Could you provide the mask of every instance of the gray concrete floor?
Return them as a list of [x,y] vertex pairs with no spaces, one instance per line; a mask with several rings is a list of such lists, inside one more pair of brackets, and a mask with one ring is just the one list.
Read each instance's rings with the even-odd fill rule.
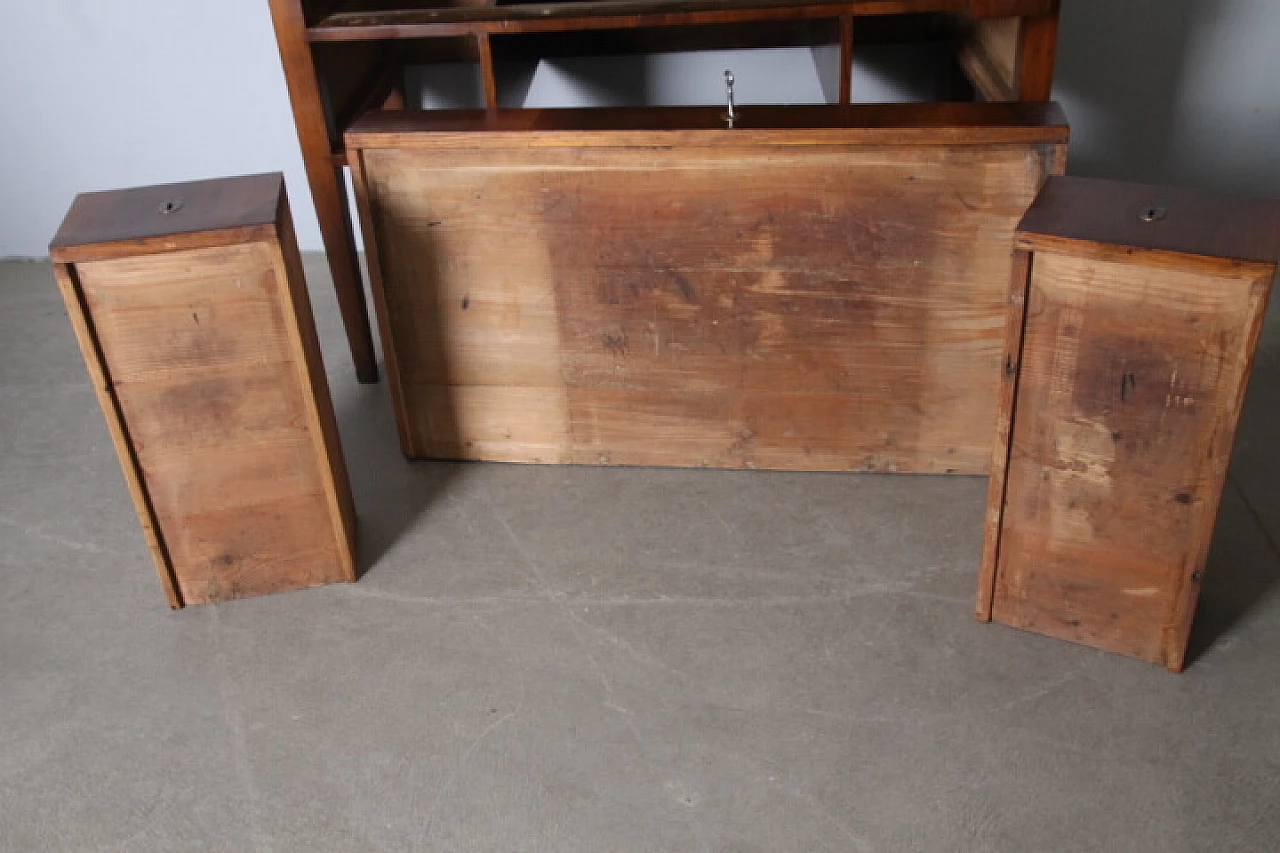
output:
[[972,620],[985,482],[973,479],[417,464],[399,458],[386,387],[355,384],[322,262],[306,261],[362,523],[361,583],[171,613],[165,607],[99,411],[46,263],[0,263],[0,849],[18,851],[798,851],[1276,851],[1280,843],[1280,322],[1269,323],[1213,552],[1190,670],[1185,675]]

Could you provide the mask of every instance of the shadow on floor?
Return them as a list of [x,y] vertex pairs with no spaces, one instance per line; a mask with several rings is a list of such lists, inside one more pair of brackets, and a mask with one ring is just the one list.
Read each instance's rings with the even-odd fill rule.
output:
[[1207,566],[1201,600],[1188,651],[1188,665],[1210,648],[1272,596],[1280,593],[1280,447],[1274,439],[1280,434],[1280,310],[1280,300],[1274,299],[1259,344],[1246,402],[1242,415],[1228,481]]
[[400,451],[393,410],[384,375],[378,385],[350,385],[334,400],[358,517],[357,576],[362,579],[398,541],[443,499],[448,489],[464,474],[467,466],[444,462],[406,460]]
[[[1206,570],[1200,601],[1189,642],[1186,663],[1189,668],[1280,589],[1280,548],[1267,532],[1262,519],[1232,481],[1228,486]],[[1264,542],[1257,543],[1260,535]]]

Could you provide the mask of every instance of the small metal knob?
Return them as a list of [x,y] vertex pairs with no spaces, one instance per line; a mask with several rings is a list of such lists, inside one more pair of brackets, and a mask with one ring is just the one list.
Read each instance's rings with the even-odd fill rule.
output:
[[735,78],[731,70],[726,70],[724,73],[726,87],[727,103],[727,113],[724,118],[728,129],[734,129],[737,118],[734,89]]

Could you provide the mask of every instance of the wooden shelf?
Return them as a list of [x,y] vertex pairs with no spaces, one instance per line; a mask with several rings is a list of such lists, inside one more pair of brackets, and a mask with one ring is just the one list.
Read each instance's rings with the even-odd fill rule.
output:
[[794,0],[574,0],[552,3],[389,3],[372,0],[338,0],[306,30],[311,42],[377,40],[614,29],[832,18],[844,16],[876,16],[933,13],[964,14],[974,19],[1048,15],[1056,9],[1056,0],[810,0],[801,3]]

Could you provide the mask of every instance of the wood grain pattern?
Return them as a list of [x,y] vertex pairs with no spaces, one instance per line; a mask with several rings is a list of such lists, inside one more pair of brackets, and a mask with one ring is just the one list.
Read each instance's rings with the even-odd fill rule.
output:
[[992,600],[1004,519],[1010,441],[1017,400],[1017,392],[1022,358],[1026,312],[1026,296],[1031,272],[1032,256],[1027,250],[1018,250],[1015,254],[1011,279],[1006,299],[1006,317],[1000,391],[997,409],[996,429],[990,466],[982,562],[980,568],[976,615],[980,620],[990,621],[992,613]]
[[381,336],[386,370],[389,377],[389,391],[396,414],[397,431],[402,452],[408,457],[416,456],[407,427],[408,422],[403,384],[400,380],[399,346],[395,339],[395,331],[391,324],[385,289],[382,285],[384,279],[382,254],[378,249],[368,193],[363,190],[367,181],[364,166],[363,152],[353,148],[350,164],[359,218],[366,241],[366,257],[376,315]]
[[1052,9],[1041,15],[1030,15],[1021,19],[1017,57],[1016,90],[1019,101],[1046,101],[1051,98],[1055,69],[1059,15],[1058,5],[1055,1]]
[[[192,210],[192,218],[211,222],[211,232],[146,235],[193,247],[118,257],[119,240],[100,259],[59,266],[59,279],[172,607],[211,602],[353,579],[354,516],[344,465],[282,184],[276,179],[270,206],[270,239],[209,247],[210,234],[227,236],[226,221],[211,210]],[[96,200],[118,210],[152,191],[126,191],[121,199]],[[70,239],[64,245],[73,254],[103,245],[78,246]]]
[[116,257],[137,257],[147,253],[170,251],[180,246],[190,247],[190,241],[206,239],[223,245],[274,236],[277,202],[283,187],[283,176],[277,173],[111,191],[79,194],[49,248],[53,261],[67,263]]
[[316,458],[322,460],[322,482],[346,580],[355,581],[356,515],[349,477],[325,369],[291,212],[286,195],[282,194],[279,203],[279,235],[274,259],[276,279],[286,287],[285,318],[302,393],[303,401]]
[[499,105],[497,74],[490,35],[486,33],[477,33],[476,38],[484,96],[485,105],[487,109],[497,109]]
[[891,104],[742,106],[734,131],[724,129],[723,107],[610,108],[502,110],[454,110],[367,113],[345,135],[349,148],[462,149],[501,149],[597,147],[654,148],[772,145],[776,147],[826,145],[973,145],[1064,144],[1069,141],[1069,128],[1060,106],[1051,103],[1009,104],[946,103],[942,104]]
[[144,484],[136,453],[122,415],[119,402],[89,318],[73,265],[55,262],[53,269],[93,386],[103,412],[137,514],[167,600],[171,608],[180,608],[185,605],[164,542],[160,535],[154,509]]
[[403,445],[410,456],[575,463],[983,473],[988,468],[999,384],[1012,229],[1043,180],[1047,162],[1058,157],[1054,144],[935,145],[859,145],[854,131],[845,145],[793,145],[727,144],[715,148],[545,147],[534,139],[515,149],[439,146],[359,149],[359,193],[376,260],[370,267],[383,311],[384,345],[394,356]]
[[854,34],[854,18],[850,15],[845,15],[840,18],[839,27],[839,51],[838,104],[848,104],[852,102],[852,78]]
[[992,611],[996,621],[1145,659],[1180,670],[1256,341],[1272,276],[1226,276],[1143,265],[1140,256],[1123,263],[1041,252],[1034,257]]

